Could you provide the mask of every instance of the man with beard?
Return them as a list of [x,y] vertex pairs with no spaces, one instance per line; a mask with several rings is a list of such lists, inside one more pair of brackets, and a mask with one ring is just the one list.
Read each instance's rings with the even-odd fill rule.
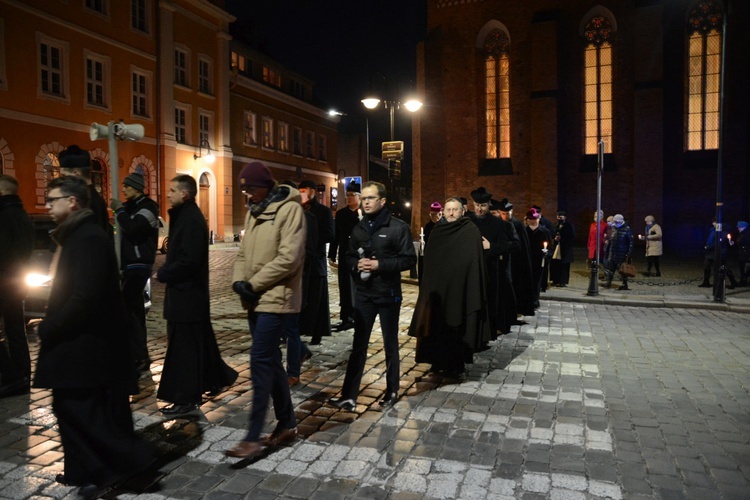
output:
[[411,268],[416,262],[416,255],[409,227],[406,223],[391,216],[387,208],[386,190],[384,184],[370,181],[363,185],[361,200],[365,216],[352,232],[346,264],[355,278],[355,331],[341,396],[328,400],[331,405],[349,411],[354,411],[367,358],[368,345],[375,319],[379,316],[384,343],[386,370],[386,392],[379,405],[385,407],[394,405],[398,398],[400,374],[399,359],[398,326],[402,297],[401,272]]
[[[510,285],[510,256],[512,241],[508,236],[504,222],[489,213],[490,207],[491,195],[484,187],[480,187],[471,192],[474,208],[474,217],[471,219],[478,228],[482,237],[482,244],[487,272],[488,283],[487,288],[487,300],[491,305],[488,309],[490,326],[492,338],[495,339],[498,331],[504,334],[509,332],[511,324],[507,318],[506,309],[511,305],[508,301],[508,294],[512,295],[512,285]],[[515,319],[515,307],[513,307],[513,319]],[[507,276],[503,275],[507,272]]]
[[331,336],[329,296],[327,278],[326,244],[333,242],[335,235],[334,220],[330,209],[317,201],[317,188],[314,182],[310,180],[304,180],[299,185],[299,191],[304,209],[310,211],[316,218],[318,234],[316,256],[317,265],[310,277],[310,292],[306,305],[300,313],[300,332],[303,336],[308,335],[312,337],[310,345],[319,345],[323,336]]
[[526,230],[529,242],[529,250],[531,263],[532,277],[532,283],[534,294],[534,306],[539,307],[540,294],[543,276],[543,271],[548,265],[549,248],[551,247],[552,240],[552,236],[547,229],[542,226],[539,221],[539,214],[533,207],[526,213]]
[[[518,245],[513,246],[511,261],[511,271],[516,301],[517,313],[524,316],[534,316],[534,289],[532,285],[532,276],[528,237],[523,222],[513,217],[513,204],[509,202],[505,197],[500,203],[500,214],[503,220],[512,224],[518,237]],[[516,318],[515,324],[524,324],[520,318]]]
[[409,335],[417,338],[416,363],[431,363],[431,372],[440,373],[449,378],[463,378],[465,371],[465,364],[473,362],[473,353],[483,349],[491,338],[486,293],[486,270],[483,252],[483,239],[479,230],[468,218],[463,217],[464,211],[460,201],[456,198],[450,198],[445,203],[443,220],[436,224],[432,232],[430,245],[426,247],[424,256],[427,273],[420,286],[420,291],[409,331]]

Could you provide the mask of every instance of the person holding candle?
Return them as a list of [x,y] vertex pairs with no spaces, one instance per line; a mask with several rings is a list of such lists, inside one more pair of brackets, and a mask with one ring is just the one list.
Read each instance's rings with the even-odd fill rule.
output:
[[548,261],[550,256],[548,249],[552,240],[552,236],[550,232],[540,224],[540,213],[532,207],[526,214],[525,218],[526,222],[526,229],[528,237],[532,272],[532,280],[534,295],[534,306],[538,309],[542,283],[543,271],[548,265]]

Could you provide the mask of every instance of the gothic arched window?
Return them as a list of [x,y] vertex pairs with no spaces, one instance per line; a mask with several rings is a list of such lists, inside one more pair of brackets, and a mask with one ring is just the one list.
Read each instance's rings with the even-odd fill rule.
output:
[[499,29],[495,29],[487,35],[484,42],[486,101],[486,158],[510,158],[510,123],[509,80],[509,50],[510,40],[507,33]]
[[601,141],[605,142],[604,153],[612,153],[613,119],[613,58],[612,39],[613,31],[611,22],[605,17],[598,15],[590,19],[585,28],[584,33],[585,45],[584,54],[584,154],[597,154],[598,150],[597,144]]
[[719,97],[720,83],[722,28],[723,13],[721,3],[717,1],[699,1],[689,13],[687,27],[687,37],[688,47],[687,56],[686,95],[687,105],[685,150],[707,150],[718,149],[720,120]]

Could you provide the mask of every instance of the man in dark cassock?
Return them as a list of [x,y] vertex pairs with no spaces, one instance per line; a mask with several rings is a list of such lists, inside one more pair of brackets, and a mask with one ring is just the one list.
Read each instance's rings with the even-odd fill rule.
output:
[[[488,279],[487,292],[488,303],[493,305],[488,308],[490,327],[493,338],[496,338],[496,332],[507,333],[510,329],[510,323],[506,323],[498,314],[501,308],[505,306],[507,298],[507,290],[500,292],[500,284],[503,280],[501,274],[509,261],[511,248],[511,241],[508,237],[502,220],[492,216],[489,212],[490,208],[491,195],[483,186],[471,192],[475,212],[475,216],[471,219],[481,232],[482,242]],[[508,283],[510,283],[510,276],[508,267]]]
[[[548,219],[543,215],[542,210],[538,205],[532,205],[532,208],[536,210],[539,215],[539,224],[543,227],[548,230],[550,234],[553,238],[556,233],[556,228],[554,224]],[[542,271],[541,286],[541,292],[546,292],[549,280],[550,268],[549,261]],[[549,246],[549,253],[551,257],[552,251],[552,246]]]
[[442,205],[438,202],[433,202],[430,206],[429,218],[431,219],[423,226],[422,237],[422,246],[421,251],[418,256],[417,269],[418,267],[418,279],[420,284],[423,276],[423,255],[424,249],[429,239],[432,230],[436,224],[442,217]]
[[338,257],[338,280],[340,299],[340,323],[331,326],[333,331],[343,331],[354,328],[354,310],[353,305],[354,297],[352,277],[345,264],[345,255],[348,248],[350,236],[353,229],[362,218],[362,211],[360,206],[361,188],[359,183],[352,181],[346,188],[346,206],[336,211],[335,219],[335,237],[329,246],[328,257],[332,262],[336,262]]
[[483,349],[491,338],[486,290],[486,271],[482,236],[476,225],[463,216],[464,211],[459,199],[451,198],[445,202],[444,217],[433,229],[429,246],[425,248],[424,261],[426,273],[420,287],[420,291],[408,335],[417,337],[416,359],[417,363],[432,363],[431,371],[452,378],[461,378],[465,371],[465,364],[473,362],[473,353]]
[[83,178],[86,183],[89,196],[89,207],[93,212],[97,222],[111,239],[115,238],[113,228],[109,221],[109,214],[107,204],[95,186],[92,181],[92,160],[89,152],[76,145],[71,145],[59,153],[58,157],[61,175],[70,175]]
[[[506,198],[500,202],[500,214],[504,221],[512,223],[518,237],[519,243],[513,247],[511,262],[511,270],[518,314],[526,316],[534,316],[534,296],[532,282],[531,262],[529,254],[529,242],[525,227],[522,221],[513,216],[513,204]],[[523,324],[519,318],[516,323]]]
[[512,260],[511,255],[513,246],[519,244],[517,235],[514,226],[509,222],[502,219],[500,210],[503,206],[499,201],[492,199],[490,202],[490,210],[494,217],[501,222],[504,237],[507,242],[508,251],[500,257],[498,304],[497,314],[498,320],[498,331],[502,334],[508,334],[512,325],[516,322],[517,316],[517,308],[511,269]]
[[575,236],[575,229],[572,223],[567,220],[567,213],[561,210],[557,212],[558,222],[554,238],[555,242],[555,247],[553,251],[550,273],[550,277],[554,285],[558,287],[567,287],[570,275],[570,265],[574,259],[573,247]]
[[550,249],[552,244],[552,234],[545,227],[541,226],[539,219],[539,214],[533,207],[526,213],[526,230],[529,242],[532,276],[532,282],[534,294],[534,306],[539,307],[539,302],[544,269],[549,266]]

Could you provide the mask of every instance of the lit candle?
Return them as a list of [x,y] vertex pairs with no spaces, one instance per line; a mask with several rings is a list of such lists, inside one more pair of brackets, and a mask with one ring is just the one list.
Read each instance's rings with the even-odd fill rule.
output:
[[545,241],[543,243],[544,249],[547,249],[548,243],[549,242]]
[[727,234],[727,237],[730,241],[732,239],[731,236],[731,234]]

